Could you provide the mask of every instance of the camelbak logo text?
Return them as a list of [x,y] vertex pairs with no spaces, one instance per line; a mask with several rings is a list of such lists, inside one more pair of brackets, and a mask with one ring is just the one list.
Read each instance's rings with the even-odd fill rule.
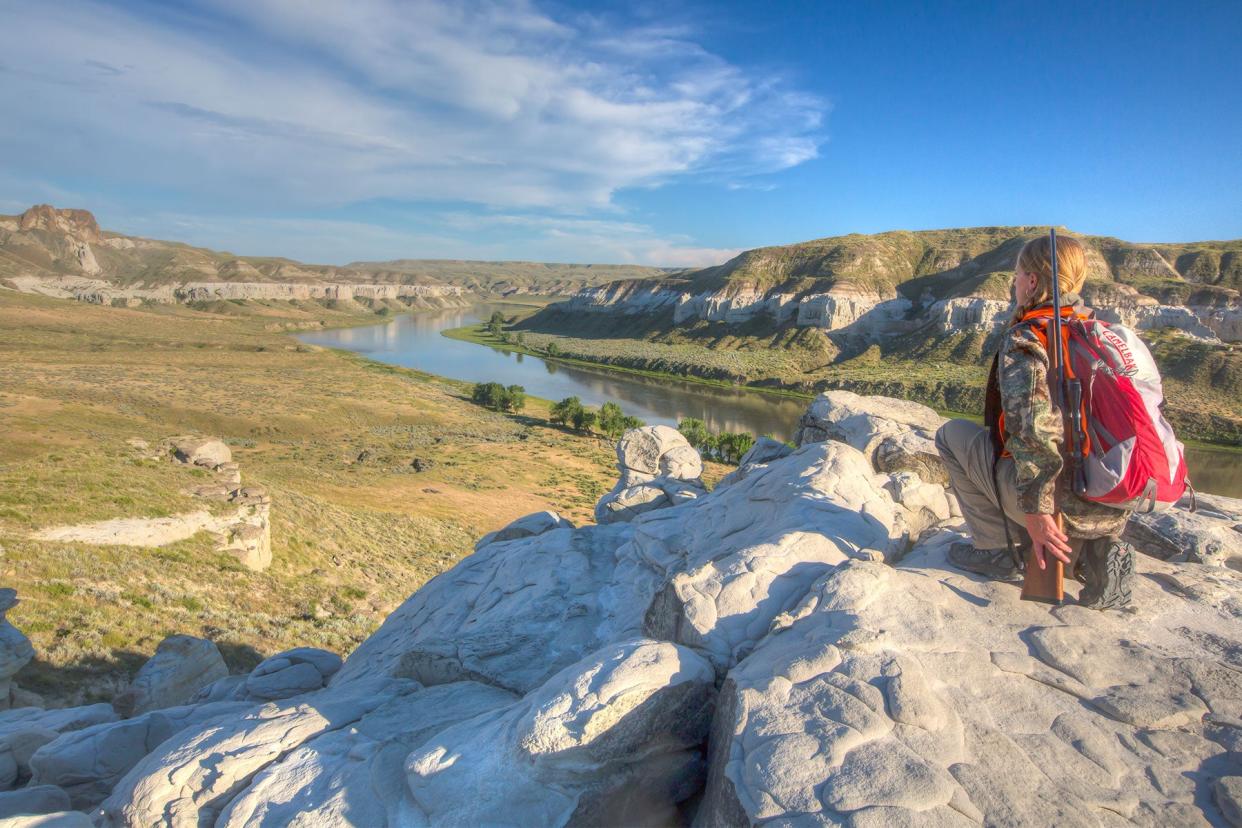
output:
[[1106,342],[1117,354],[1121,361],[1119,373],[1130,376],[1137,372],[1137,365],[1131,350],[1122,338],[1107,328],[1100,328],[1100,338]]

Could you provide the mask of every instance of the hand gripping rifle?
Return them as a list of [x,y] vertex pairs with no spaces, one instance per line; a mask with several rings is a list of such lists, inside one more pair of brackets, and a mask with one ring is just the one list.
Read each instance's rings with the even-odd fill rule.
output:
[[[1051,286],[1053,310],[1047,341],[1049,362],[1048,381],[1052,404],[1061,416],[1066,436],[1068,463],[1073,492],[1080,496],[1086,489],[1084,473],[1082,467],[1082,390],[1080,380],[1071,377],[1065,365],[1061,299],[1057,255],[1056,230],[1050,229]],[[1024,580],[1021,596],[1024,600],[1030,600],[1060,604],[1064,595],[1063,563],[1050,555],[1045,555],[1046,568],[1040,570],[1033,545],[1027,553]],[[1059,530],[1064,531],[1064,522],[1062,512],[1058,508],[1054,516]]]

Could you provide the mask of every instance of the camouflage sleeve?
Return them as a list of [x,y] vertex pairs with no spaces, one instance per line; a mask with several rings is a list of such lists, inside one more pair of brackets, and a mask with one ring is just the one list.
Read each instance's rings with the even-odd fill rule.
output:
[[1063,439],[1063,431],[1059,415],[1052,408],[1048,378],[1048,361],[1046,352],[1030,328],[1024,327],[1009,331],[1001,352],[999,367],[999,385],[1007,435],[1006,448],[1013,457],[1016,470],[1016,484],[1020,508],[1027,514],[1050,514],[1055,512],[1055,483],[1063,463],[1059,447]]

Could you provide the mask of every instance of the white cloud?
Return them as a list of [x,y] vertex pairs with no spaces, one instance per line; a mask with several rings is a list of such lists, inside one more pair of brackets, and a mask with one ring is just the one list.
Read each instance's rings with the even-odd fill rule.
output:
[[691,175],[738,177],[784,169],[816,156],[825,103],[765,77],[755,77],[697,46],[686,31],[558,20],[519,0],[484,2],[358,0],[348,3],[309,3],[292,0],[224,0],[211,16],[195,17],[161,8],[144,16],[82,0],[57,3],[0,3],[0,107],[0,148],[7,159],[28,158],[34,175],[109,177],[140,187],[270,208],[343,204],[370,199],[464,202],[502,207],[577,212],[611,208],[615,191]]

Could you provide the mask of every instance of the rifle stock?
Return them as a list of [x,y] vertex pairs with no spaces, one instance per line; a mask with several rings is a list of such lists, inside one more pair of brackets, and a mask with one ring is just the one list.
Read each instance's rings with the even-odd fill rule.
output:
[[[1049,554],[1045,554],[1046,568],[1040,570],[1033,544],[1026,554],[1024,578],[1021,594],[1021,599],[1060,605],[1064,598],[1064,579],[1063,562]],[[1059,512],[1056,516],[1057,527],[1063,531],[1063,521]]]
[[[1050,230],[1051,288],[1053,307],[1047,350],[1049,359],[1048,382],[1052,405],[1061,415],[1064,429],[1067,398],[1070,394],[1066,382],[1066,374],[1063,367],[1061,304],[1055,228]],[[1021,594],[1021,599],[1060,604],[1064,596],[1064,575],[1062,562],[1049,554],[1045,554],[1045,569],[1039,568],[1033,543],[1026,555],[1023,587]],[[1059,530],[1064,531],[1064,522],[1059,507],[1054,515]],[[1071,437],[1071,445],[1076,445],[1076,430]]]

